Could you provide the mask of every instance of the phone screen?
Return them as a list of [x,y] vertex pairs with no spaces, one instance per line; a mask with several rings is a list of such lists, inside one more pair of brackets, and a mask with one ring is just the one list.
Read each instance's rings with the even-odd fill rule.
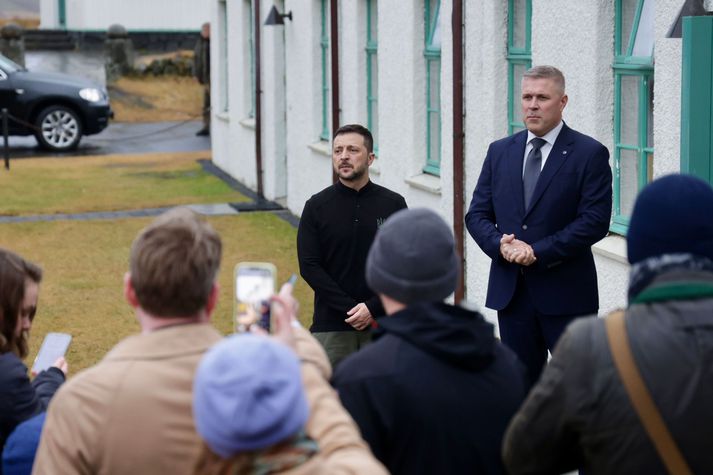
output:
[[236,331],[246,331],[250,325],[257,323],[266,330],[270,331],[270,299],[275,292],[275,267],[268,263],[241,263],[236,267],[235,278],[236,309],[235,313]]
[[32,371],[35,375],[47,369],[60,357],[65,355],[72,338],[71,335],[64,333],[47,333],[33,364]]

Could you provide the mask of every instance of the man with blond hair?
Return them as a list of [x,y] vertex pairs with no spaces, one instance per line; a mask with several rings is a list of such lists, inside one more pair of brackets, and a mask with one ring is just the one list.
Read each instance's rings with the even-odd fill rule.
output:
[[154,473],[191,474],[202,445],[195,428],[191,409],[193,374],[203,353],[222,337],[209,322],[217,301],[218,289],[216,281],[221,258],[222,246],[220,238],[211,226],[187,208],[176,208],[163,214],[140,233],[132,245],[129,270],[124,277],[124,296],[135,312],[142,333],[123,339],[96,365],[78,374],[57,393],[49,410],[33,473],[42,474],[123,474]]
[[492,259],[485,305],[497,311],[501,340],[512,348],[527,368],[530,386],[536,382],[547,360],[548,350],[552,352],[564,328],[577,317],[597,313],[599,304],[596,269],[591,246],[607,235],[612,207],[612,176],[607,148],[593,138],[571,129],[562,119],[568,101],[563,73],[554,67],[544,65],[531,68],[523,74],[521,98],[522,116],[526,129],[492,143],[488,150],[465,221],[468,231],[482,250]]

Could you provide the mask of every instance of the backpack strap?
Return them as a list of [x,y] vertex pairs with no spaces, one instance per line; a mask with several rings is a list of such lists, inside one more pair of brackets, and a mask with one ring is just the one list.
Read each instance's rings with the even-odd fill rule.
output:
[[633,357],[629,343],[625,324],[624,311],[619,310],[607,315],[605,324],[609,343],[614,362],[630,400],[641,422],[670,474],[679,475],[692,475],[692,472],[671,435],[643,380]]

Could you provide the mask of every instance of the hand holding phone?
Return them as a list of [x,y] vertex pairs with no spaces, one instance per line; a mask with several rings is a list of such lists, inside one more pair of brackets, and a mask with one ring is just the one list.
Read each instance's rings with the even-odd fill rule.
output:
[[270,331],[270,300],[275,292],[275,283],[276,269],[273,264],[264,262],[244,262],[238,264],[235,269],[235,289],[234,316],[235,330],[239,332],[248,331],[252,325],[258,325],[266,331]]
[[64,333],[48,333],[45,338],[35,359],[31,370],[32,374],[37,374],[55,365],[66,374],[67,363],[63,360],[72,338],[71,335]]

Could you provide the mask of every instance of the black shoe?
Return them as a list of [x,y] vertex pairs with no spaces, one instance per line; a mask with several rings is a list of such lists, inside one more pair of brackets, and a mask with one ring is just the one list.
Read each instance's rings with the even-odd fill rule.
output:
[[206,128],[204,128],[196,132],[196,136],[209,136],[210,134],[210,130]]

